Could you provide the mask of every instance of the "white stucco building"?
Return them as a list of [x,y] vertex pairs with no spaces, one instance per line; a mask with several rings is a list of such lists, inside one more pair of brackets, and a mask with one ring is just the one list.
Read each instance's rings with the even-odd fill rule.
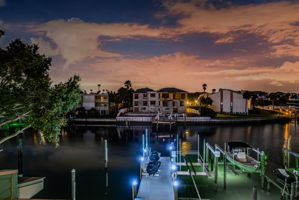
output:
[[133,95],[133,111],[135,112],[154,113],[160,112],[161,113],[183,113],[186,111],[185,102],[187,99],[187,93],[186,91],[175,88],[163,88],[157,91],[155,91],[149,88],[142,88],[137,90],[136,90]]
[[242,94],[238,92],[232,90],[226,89],[219,89],[219,91],[213,94],[208,95],[210,96],[210,97],[213,101],[212,107],[215,112],[225,113],[236,114],[248,114],[248,100],[244,98]]
[[85,110],[90,110],[94,108],[95,109],[102,115],[108,115],[109,113],[109,96],[107,92],[105,91],[100,91],[96,93],[91,92],[89,93],[82,93],[81,96],[81,106],[85,108]]
[[149,88],[142,88],[136,90],[133,95],[133,111],[135,112],[139,112],[154,113],[158,112],[159,102],[159,97],[157,92]]

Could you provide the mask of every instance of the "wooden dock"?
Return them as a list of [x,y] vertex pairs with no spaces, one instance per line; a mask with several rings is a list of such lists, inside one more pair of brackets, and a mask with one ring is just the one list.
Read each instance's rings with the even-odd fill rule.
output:
[[160,158],[161,164],[160,169],[159,176],[142,176],[142,177],[138,192],[137,197],[143,200],[174,200],[174,192],[173,183],[171,175],[171,165],[170,158],[168,157],[162,157]]

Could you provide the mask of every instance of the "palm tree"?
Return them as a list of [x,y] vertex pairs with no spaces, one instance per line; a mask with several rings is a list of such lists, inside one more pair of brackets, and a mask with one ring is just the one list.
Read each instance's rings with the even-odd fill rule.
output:
[[125,87],[128,89],[130,89],[132,86],[132,84],[130,80],[126,80],[124,83]]
[[204,92],[206,92],[207,86],[207,84],[205,83],[202,85]]

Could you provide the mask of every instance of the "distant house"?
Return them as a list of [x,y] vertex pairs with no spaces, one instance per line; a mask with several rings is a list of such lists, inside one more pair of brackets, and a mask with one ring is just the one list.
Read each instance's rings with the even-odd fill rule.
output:
[[160,112],[165,113],[185,113],[186,109],[186,104],[188,93],[185,91],[180,89],[174,88],[163,88],[159,90],[158,89],[159,96],[160,108]]
[[90,109],[95,108],[95,93],[87,93],[85,92],[81,94],[81,106],[85,108],[85,110],[92,110]]
[[227,89],[219,89],[219,91],[215,93],[210,95],[210,98],[213,100],[212,107],[215,112],[225,113],[236,114],[248,114],[248,100],[242,97],[244,96],[239,92]]
[[107,92],[103,91],[98,91],[100,92],[94,93],[93,92],[87,93],[85,92],[81,94],[81,107],[84,107],[86,111],[87,110],[95,109],[102,115],[108,115],[109,113],[109,96]]
[[95,109],[98,110],[101,115],[108,115],[109,113],[109,96],[108,92],[103,91],[101,92],[97,92],[99,93],[95,94]]
[[142,89],[137,89],[133,94],[133,111],[136,112],[148,112],[146,113],[154,112],[152,113],[158,112],[159,106],[159,100],[158,93],[155,91],[149,88],[140,88]]
[[185,104],[186,99],[187,101],[187,93],[186,91],[175,88],[163,88],[157,91],[152,90],[154,89],[146,88],[142,88],[136,90],[133,95],[133,112],[155,113],[159,112],[164,113],[184,113],[186,109]]

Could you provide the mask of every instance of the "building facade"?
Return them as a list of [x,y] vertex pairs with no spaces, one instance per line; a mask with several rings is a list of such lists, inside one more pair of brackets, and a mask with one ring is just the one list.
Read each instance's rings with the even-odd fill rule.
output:
[[85,92],[81,94],[81,106],[85,108],[85,110],[88,110],[95,109],[102,115],[108,115],[109,113],[109,96],[107,92],[102,92],[98,91],[100,92],[94,93],[93,92],[87,93]]
[[160,112],[165,113],[185,113],[186,111],[187,92],[183,90],[175,88],[163,88],[159,90],[158,90],[160,106]]
[[232,90],[226,89],[219,89],[219,91],[215,93],[210,95],[210,98],[213,100],[212,107],[215,112],[225,113],[236,114],[248,114],[248,100],[244,98],[242,94],[238,92]]
[[187,92],[176,88],[163,88],[157,91],[155,91],[149,88],[143,88],[136,90],[133,95],[133,111],[135,112],[154,113],[160,112],[161,113],[184,113],[186,110],[185,104],[187,99]]
[[133,111],[135,112],[139,112],[154,113],[158,112],[159,102],[159,97],[157,92],[149,88],[142,88],[136,90],[133,95]]

